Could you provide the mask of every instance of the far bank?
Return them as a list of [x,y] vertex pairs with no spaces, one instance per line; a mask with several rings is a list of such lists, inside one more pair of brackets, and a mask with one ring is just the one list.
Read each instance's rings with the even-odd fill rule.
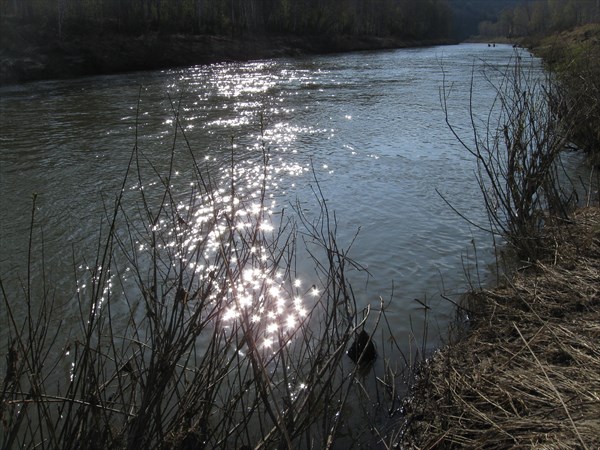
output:
[[33,28],[25,25],[12,24],[4,19],[2,26],[3,34],[0,43],[0,85],[19,83],[47,79],[61,79],[92,75],[101,75],[146,70],[163,69],[221,62],[242,61],[277,57],[415,47],[454,43],[445,39],[411,40],[395,37],[336,35],[304,36],[286,35],[249,35],[238,37],[218,35],[163,34],[155,32],[141,34],[136,36],[112,32],[93,32],[62,39],[46,39]]

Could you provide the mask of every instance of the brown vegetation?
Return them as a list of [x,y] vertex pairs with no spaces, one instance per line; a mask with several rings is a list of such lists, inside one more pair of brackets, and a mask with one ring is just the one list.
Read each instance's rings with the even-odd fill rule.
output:
[[495,447],[598,448],[600,444],[600,353],[598,345],[600,334],[600,208],[585,208],[576,212],[571,224],[554,228],[548,237],[547,245],[554,250],[552,255],[519,272],[498,289],[475,292],[468,297],[467,306],[471,318],[468,335],[442,350],[429,360],[422,371],[412,398],[406,403],[405,443],[411,448]]

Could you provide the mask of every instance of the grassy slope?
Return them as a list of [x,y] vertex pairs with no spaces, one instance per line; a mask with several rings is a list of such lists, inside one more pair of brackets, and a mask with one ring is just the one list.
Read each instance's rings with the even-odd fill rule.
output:
[[535,53],[540,55],[553,69],[568,69],[569,63],[589,52],[600,47],[600,24],[588,24],[577,28],[560,32],[560,33],[539,38],[525,39],[524,44],[531,48]]

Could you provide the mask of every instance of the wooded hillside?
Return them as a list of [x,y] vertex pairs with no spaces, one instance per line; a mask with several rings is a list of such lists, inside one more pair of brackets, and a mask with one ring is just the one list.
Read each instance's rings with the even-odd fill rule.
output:
[[336,34],[385,36],[392,35],[410,38],[438,38],[449,34],[450,12],[447,0],[19,0],[1,0],[1,12],[4,17],[14,17],[29,23],[34,22],[47,29],[51,29],[60,36],[85,31],[89,26],[136,34],[150,32],[197,34],[241,35],[246,33],[261,34]]
[[479,26],[479,35],[484,36],[501,36],[513,38],[544,34],[560,31],[589,23],[596,23],[600,21],[600,0],[521,0],[516,6],[503,10],[497,19],[482,22]]

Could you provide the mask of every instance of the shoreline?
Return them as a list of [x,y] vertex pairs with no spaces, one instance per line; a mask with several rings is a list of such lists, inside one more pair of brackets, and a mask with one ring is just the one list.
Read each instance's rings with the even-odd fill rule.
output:
[[600,334],[600,207],[585,207],[576,211],[570,224],[552,226],[548,233],[550,253],[546,259],[533,263],[527,268],[506,279],[494,289],[470,292],[466,305],[470,317],[469,329],[458,333],[454,340],[437,352],[419,369],[411,397],[406,400],[402,436],[404,448],[464,447],[475,448],[490,446],[499,448],[541,446],[568,448],[600,448],[600,442],[600,351],[597,346]]
[[[576,209],[566,222],[548,224],[545,230],[545,257],[509,274],[494,287],[468,292],[463,306],[469,318],[468,324],[451,331],[448,343],[418,367],[414,383],[404,404],[404,415],[400,433],[403,448],[532,448],[600,448],[600,349],[600,217],[600,206],[587,206]],[[550,35],[521,39],[519,44],[540,57],[562,79],[570,102],[577,102],[575,122],[583,126],[571,131],[580,148],[588,154],[591,165],[598,165],[596,94],[588,87],[596,85],[598,66],[594,64],[600,43],[600,24],[590,24]]]

